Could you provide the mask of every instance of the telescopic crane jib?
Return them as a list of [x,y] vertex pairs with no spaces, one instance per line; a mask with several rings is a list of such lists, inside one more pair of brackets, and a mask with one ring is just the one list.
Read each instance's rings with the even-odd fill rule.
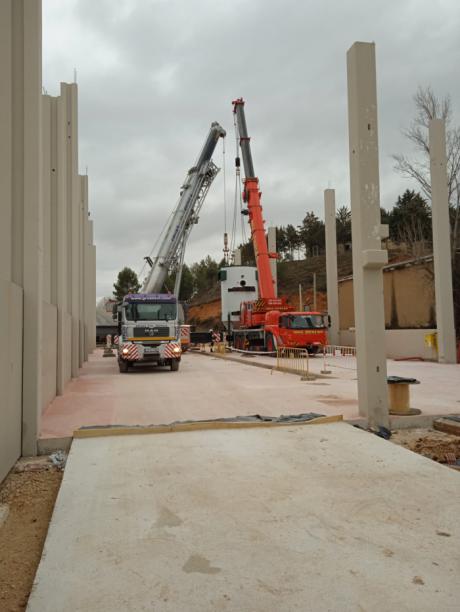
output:
[[259,189],[259,180],[255,174],[244,110],[244,100],[240,98],[233,102],[234,112],[236,116],[245,176],[244,185],[243,199],[247,204],[250,225],[259,278],[259,285],[260,297],[266,299],[274,299],[276,295],[270,264],[270,258],[276,258],[277,255],[268,251],[261,205],[261,193]]
[[160,293],[168,273],[175,269],[177,271],[174,292],[177,296],[179,292],[186,244],[193,225],[197,223],[199,213],[211,185],[220,169],[211,160],[219,138],[226,136],[226,132],[219,123],[213,122],[203,147],[196,163],[189,171],[181,188],[179,201],[173,212],[156,256],[153,258],[151,268],[142,288],[143,293]]

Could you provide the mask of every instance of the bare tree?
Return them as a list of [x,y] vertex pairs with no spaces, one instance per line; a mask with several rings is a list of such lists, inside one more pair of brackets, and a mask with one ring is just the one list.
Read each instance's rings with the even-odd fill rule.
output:
[[431,189],[428,127],[431,119],[438,118],[444,119],[446,123],[446,140],[447,158],[448,192],[449,202],[452,212],[451,234],[452,254],[453,265],[455,266],[455,256],[459,239],[460,219],[460,127],[451,127],[452,109],[451,101],[449,96],[441,99],[436,96],[430,86],[424,88],[419,87],[413,99],[416,107],[416,115],[409,128],[403,131],[407,139],[413,143],[419,156],[414,159],[401,155],[392,155],[395,162],[395,168],[401,175],[416,180],[424,194],[431,200]]

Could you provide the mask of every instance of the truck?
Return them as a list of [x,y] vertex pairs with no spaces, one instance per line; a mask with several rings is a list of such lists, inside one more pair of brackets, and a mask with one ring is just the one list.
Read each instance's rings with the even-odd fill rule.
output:
[[120,330],[118,346],[118,362],[120,372],[128,372],[130,368],[139,363],[149,363],[161,366],[169,366],[172,371],[178,371],[181,355],[180,331],[178,320],[177,298],[172,294],[139,293],[141,294],[126,294],[118,310]]
[[[182,347],[186,348],[189,343],[189,329],[185,329],[181,305],[178,300],[186,245],[192,228],[198,221],[200,211],[211,185],[219,170],[211,159],[218,141],[226,135],[225,131],[217,122],[213,122],[196,163],[188,172],[180,190],[179,199],[163,232],[156,256],[145,258],[150,267],[140,293],[131,293],[125,296],[120,304],[115,305],[114,314],[118,321],[119,340],[118,345],[118,361],[120,372],[128,372],[135,364],[152,363],[161,366],[169,366],[172,371],[178,371],[182,353]],[[176,274],[174,293],[162,293],[166,277],[173,270]]]
[[[234,348],[260,351],[275,352],[279,347],[300,348],[307,349],[310,354],[316,354],[327,342],[328,314],[317,311],[296,311],[284,297],[276,297],[275,285],[269,260],[277,257],[276,253],[270,253],[268,249],[263,217],[259,181],[255,173],[250,142],[247,129],[244,107],[245,101],[240,98],[233,101],[233,110],[239,135],[239,143],[244,169],[243,200],[248,206],[241,212],[248,216],[257,269],[258,289],[258,298],[254,300],[241,301],[239,323],[232,331]],[[240,166],[240,160],[237,155],[236,166]]]

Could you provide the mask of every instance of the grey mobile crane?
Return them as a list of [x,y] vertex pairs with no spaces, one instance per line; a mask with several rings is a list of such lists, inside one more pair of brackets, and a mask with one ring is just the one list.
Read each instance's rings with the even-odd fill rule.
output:
[[193,225],[198,222],[198,216],[210,187],[220,169],[210,160],[220,137],[224,138],[227,132],[215,121],[211,127],[203,148],[195,165],[188,172],[180,192],[180,199],[174,211],[158,250],[158,254],[151,261],[151,268],[142,288],[144,293],[156,293],[161,291],[168,272],[176,269],[176,276],[174,294],[178,296],[181,280],[183,263],[186,244]]
[[[157,254],[153,259],[145,258],[151,267],[142,287],[142,293],[126,295],[117,310],[119,327],[118,358],[120,372],[125,372],[136,363],[154,362],[158,365],[169,365],[172,371],[178,370],[181,356],[181,333],[178,312],[178,300],[186,243],[194,224],[198,223],[198,216],[210,187],[220,169],[211,160],[219,138],[225,137],[226,131],[216,122],[211,124],[209,133],[196,163],[188,172],[180,191],[180,196],[159,246]],[[172,270],[176,271],[174,295],[161,293],[166,277]]]

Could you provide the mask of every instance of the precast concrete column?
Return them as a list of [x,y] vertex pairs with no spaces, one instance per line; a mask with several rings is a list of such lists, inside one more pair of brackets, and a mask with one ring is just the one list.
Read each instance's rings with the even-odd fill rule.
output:
[[86,304],[85,300],[86,288],[87,264],[86,260],[87,244],[88,199],[88,177],[85,175],[79,175],[80,187],[80,221],[79,225],[80,233],[80,367],[88,359],[87,340],[86,312]]
[[51,96],[45,94],[42,98],[42,193],[43,219],[42,223],[43,237],[43,284],[42,297],[44,301],[51,303],[52,266],[53,258],[52,252],[51,203],[51,153],[52,147],[51,124],[52,120],[51,113]]
[[355,42],[347,53],[350,177],[352,224],[353,277],[356,337],[359,413],[368,418],[370,427],[389,426],[387,386],[383,284],[382,268],[387,262],[387,251],[381,249],[381,242],[384,232],[380,222],[377,107],[375,55],[375,44]]
[[[277,253],[276,227],[268,227],[268,238],[267,243],[269,253]],[[275,296],[278,296],[277,271],[277,258],[270,258],[270,264],[274,287]]]
[[61,83],[61,96],[65,110],[67,130],[66,141],[66,182],[67,234],[67,272],[69,281],[67,298],[71,316],[71,377],[77,377],[80,364],[80,321],[81,317],[80,306],[80,248],[81,244],[80,231],[81,210],[80,199],[80,183],[78,171],[78,92],[76,84]]
[[432,119],[429,124],[429,142],[432,197],[432,220],[436,310],[438,357],[439,363],[456,363],[456,342],[453,301],[451,249],[449,210],[446,147],[445,122],[441,119]]
[[89,325],[89,334],[90,350],[92,351],[96,349],[96,298],[97,300],[96,291],[96,247],[94,243],[93,221],[91,219],[90,224],[90,268],[89,266],[90,274],[90,288]]
[[71,246],[68,241],[68,170],[67,158],[68,152],[68,136],[67,101],[65,97],[60,96],[52,100],[52,123],[54,134],[52,153],[52,167],[56,176],[55,183],[55,197],[54,208],[56,232],[55,238],[56,258],[56,303],[58,311],[57,356],[57,394],[61,395],[64,391],[65,386],[71,377],[71,362],[72,346],[70,298],[71,290],[71,276],[69,276],[69,260],[71,256]]
[[0,187],[2,191],[0,199],[1,214],[0,227],[0,276],[23,289],[23,328],[16,331],[23,337],[22,363],[22,454],[35,455],[41,409],[41,358],[42,306],[42,126],[41,107],[42,99],[41,46],[42,29],[41,24],[41,0],[2,0],[0,8]]
[[338,275],[337,266],[337,249],[336,226],[335,190],[327,188],[324,193],[325,223],[326,261],[327,289],[327,303],[331,324],[329,331],[329,342],[332,346],[340,344],[339,339],[339,332],[340,328],[339,317]]

